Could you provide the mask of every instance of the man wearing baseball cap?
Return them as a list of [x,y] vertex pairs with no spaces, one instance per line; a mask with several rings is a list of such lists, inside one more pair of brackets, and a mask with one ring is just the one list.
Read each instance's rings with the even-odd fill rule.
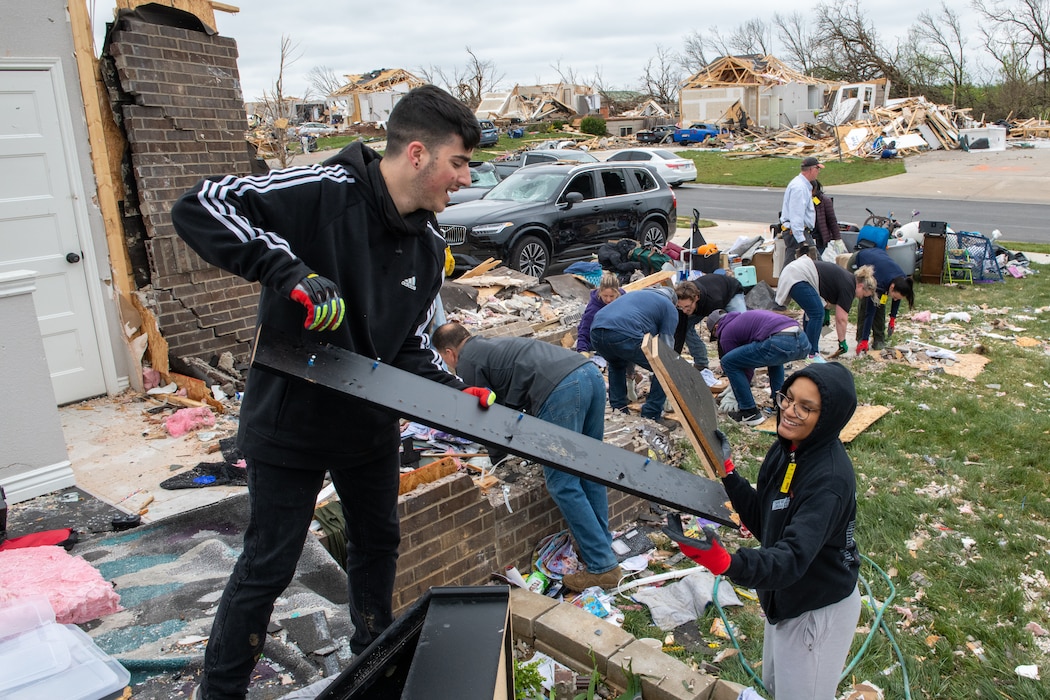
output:
[[785,190],[780,217],[782,233],[785,244],[785,253],[782,267],[801,255],[807,254],[815,245],[812,234],[815,225],[816,215],[813,199],[813,183],[818,177],[819,172],[824,166],[814,157],[807,157],[802,160],[799,175],[793,178]]

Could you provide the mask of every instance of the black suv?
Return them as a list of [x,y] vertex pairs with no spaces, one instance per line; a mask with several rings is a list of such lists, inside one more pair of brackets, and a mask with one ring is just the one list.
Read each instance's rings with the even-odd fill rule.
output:
[[522,167],[492,188],[484,198],[448,208],[437,216],[442,232],[454,255],[458,271],[469,269],[489,258],[502,259],[509,267],[539,278],[544,277],[551,265],[589,259],[604,242],[625,238],[633,238],[643,244],[662,248],[676,222],[676,197],[666,183],[651,168],[639,163],[593,163],[583,164],[559,162]]

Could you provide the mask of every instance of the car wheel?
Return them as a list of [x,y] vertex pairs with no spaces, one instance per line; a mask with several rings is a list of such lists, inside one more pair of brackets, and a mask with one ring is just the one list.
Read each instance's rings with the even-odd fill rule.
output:
[[680,145],[684,146],[688,146],[690,142],[686,139],[682,139],[680,142]]
[[659,221],[651,220],[644,224],[641,241],[642,246],[650,247],[654,247],[662,249],[666,243],[666,231],[663,225]]
[[549,253],[545,244],[538,238],[534,236],[524,236],[515,245],[510,256],[511,266],[524,274],[530,275],[541,279],[545,273],[549,264]]

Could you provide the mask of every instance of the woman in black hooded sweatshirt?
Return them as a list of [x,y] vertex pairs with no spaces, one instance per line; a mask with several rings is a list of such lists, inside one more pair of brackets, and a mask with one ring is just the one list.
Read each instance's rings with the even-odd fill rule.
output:
[[727,553],[712,530],[705,531],[705,541],[694,540],[695,546],[680,544],[683,552],[716,574],[724,574],[735,583],[756,589],[766,617],[763,651],[763,684],[776,698],[833,700],[859,618],[861,601],[857,585],[860,558],[854,538],[856,514],[856,488],[853,466],[838,435],[854,413],[857,402],[853,376],[841,363],[810,364],[788,378],[775,398],[778,406],[778,439],[767,452],[754,487],[735,471],[726,446],[726,476],[722,481],[742,524],[756,536],[762,547]]

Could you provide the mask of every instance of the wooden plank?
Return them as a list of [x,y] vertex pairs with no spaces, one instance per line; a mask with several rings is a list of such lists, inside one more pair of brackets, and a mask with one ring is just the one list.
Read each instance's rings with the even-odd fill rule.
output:
[[110,154],[120,154],[123,150],[111,150],[113,143],[111,130],[119,133],[113,120],[95,53],[89,17],[84,0],[69,0],[68,9],[82,98],[84,103],[92,165],[96,183],[96,194],[104,226],[114,287],[119,293],[128,294],[135,289],[129,256],[125,245],[117,193],[119,178],[119,155],[115,164]]
[[673,278],[675,272],[663,270],[647,276],[639,280],[627,284],[622,287],[626,292],[630,292],[646,288],[669,281]]
[[461,275],[456,281],[458,281],[475,277],[482,275],[500,265],[502,261],[491,258],[489,258],[477,266]]
[[708,476],[713,479],[725,475],[723,460],[717,455],[711,445],[718,442],[714,432],[717,428],[717,417],[714,399],[701,374],[664,344],[656,337],[648,335],[643,339],[642,348],[660,384],[664,387],[677,415],[684,419],[683,428]]

